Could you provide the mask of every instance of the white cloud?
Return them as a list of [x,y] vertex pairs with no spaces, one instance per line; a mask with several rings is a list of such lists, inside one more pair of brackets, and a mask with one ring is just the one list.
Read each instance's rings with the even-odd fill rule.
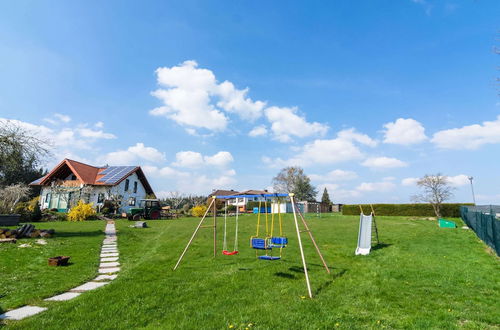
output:
[[328,182],[345,181],[354,179],[358,177],[356,173],[352,171],[347,171],[339,169],[335,169],[323,175],[321,175],[313,174],[309,175],[310,179],[316,181],[324,181]]
[[190,151],[181,151],[176,154],[176,160],[173,164],[173,165],[178,167],[193,168],[199,167],[203,165],[204,163],[203,157],[201,153]]
[[103,130],[93,130],[88,128],[82,127],[83,128],[78,128],[77,131],[82,137],[94,138],[99,139],[114,139],[117,137],[113,134],[104,132]]
[[384,181],[380,182],[364,182],[359,185],[356,189],[359,191],[364,192],[370,192],[374,191],[381,192],[387,192],[393,190],[396,186],[393,182],[387,181]]
[[101,121],[100,121],[94,124],[95,129],[96,128],[102,128],[104,127],[104,123]]
[[362,158],[363,154],[355,143],[371,146],[376,145],[376,141],[373,140],[366,135],[357,132],[353,129],[338,131],[337,138],[331,139],[318,139],[299,148],[293,150],[296,156],[286,160],[280,158],[274,159],[266,156],[262,157],[263,162],[273,167],[290,166],[306,166],[312,164],[331,164],[358,159]]
[[189,178],[190,174],[186,172],[180,171],[167,166],[163,167],[159,167],[150,165],[145,165],[141,166],[147,176],[157,177],[158,176],[166,178],[174,179],[185,178]]
[[136,165],[137,162],[143,163],[148,162],[162,162],[166,160],[165,154],[154,148],[145,146],[143,143],[138,143],[135,145],[130,147],[125,150],[114,151],[107,154],[100,159],[101,162],[104,162],[110,165]]
[[359,133],[353,128],[349,128],[351,129],[346,129],[339,132],[338,131],[338,136],[339,138],[344,140],[358,142],[358,143],[372,147],[375,147],[378,143],[367,135],[365,134]]
[[[456,187],[466,185],[470,183],[470,182],[467,175],[463,174],[458,174],[460,175],[452,176],[447,176],[446,178],[449,184]],[[420,178],[412,177],[407,177],[409,178],[404,178],[400,183],[404,186],[416,186],[417,183]]]
[[55,113],[54,116],[60,120],[62,122],[67,123],[71,121],[71,117],[70,116],[58,113]]
[[250,137],[254,137],[263,136],[267,135],[267,129],[264,125],[260,125],[253,128],[248,134]]
[[398,118],[395,122],[389,122],[384,125],[385,130],[384,133],[384,143],[404,145],[409,145],[419,143],[424,141],[428,138],[425,134],[425,128],[421,124],[421,123],[411,118],[406,119],[402,118]]
[[43,118],[43,122],[44,121],[53,125],[57,125],[59,123],[55,120],[50,118]]
[[198,64],[194,61],[186,61],[177,66],[157,68],[156,72],[158,84],[162,87],[151,93],[165,104],[149,112],[153,115],[165,117],[175,121],[179,124],[193,128],[203,128],[212,131],[224,131],[230,119],[222,112],[235,113],[245,120],[254,120],[261,117],[265,102],[259,101],[254,102],[247,97],[248,89],[239,90],[229,81],[218,83],[213,72],[207,69],[198,68]]
[[266,109],[265,112],[266,117],[271,124],[271,131],[273,134],[275,139],[281,142],[290,142],[293,136],[301,138],[314,135],[323,135],[327,132],[328,128],[326,125],[316,122],[311,123],[307,122],[305,118],[297,114],[297,108],[277,107],[273,106]]
[[322,196],[325,187],[327,189],[330,199],[334,203],[341,203],[352,202],[353,198],[357,198],[361,196],[361,194],[358,190],[352,189],[346,189],[337,184],[331,183],[325,183],[317,185],[318,191],[317,199],[320,200]]
[[465,185],[470,184],[470,182],[467,175],[463,174],[458,174],[460,175],[452,176],[447,176],[447,180],[450,184],[451,185],[456,187]]
[[372,168],[373,169],[384,169],[393,168],[406,167],[408,164],[400,160],[395,158],[385,157],[373,157],[365,160],[361,165]]
[[420,178],[411,177],[406,178],[402,179],[401,184],[404,186],[415,186],[417,183],[419,179]]
[[177,167],[188,168],[198,168],[207,165],[219,167],[225,167],[230,164],[234,160],[232,154],[226,151],[221,151],[211,156],[204,156],[200,153],[192,151],[181,151],[176,154],[176,161],[172,165]]
[[40,138],[49,142],[56,150],[54,150],[56,154],[65,153],[69,151],[61,149],[68,148],[72,150],[79,149],[91,149],[93,144],[99,139],[105,139],[114,138],[113,134],[100,131],[94,131],[87,129],[82,125],[76,128],[69,127],[53,128],[49,128],[43,125],[38,125],[16,120],[11,120],[3,118],[0,118],[0,123],[5,125],[10,122],[12,124],[20,127],[32,133]]
[[266,103],[261,101],[253,101],[245,96],[249,90],[248,88],[241,90],[236,89],[232,83],[228,81],[225,81],[218,86],[217,91],[221,98],[217,105],[228,112],[232,112],[238,114],[242,118],[246,120],[252,120],[252,121],[261,117],[263,108],[265,107]]
[[234,160],[232,154],[229,152],[225,151],[221,151],[212,156],[205,156],[204,159],[207,164],[210,165],[221,167],[225,167],[226,166]]
[[434,134],[431,142],[435,143],[439,148],[448,149],[453,149],[457,150],[462,149],[467,149],[471,150],[476,149],[485,144],[495,144],[500,143],[500,115],[493,121],[486,121],[481,124],[477,124],[451,129],[440,131]]

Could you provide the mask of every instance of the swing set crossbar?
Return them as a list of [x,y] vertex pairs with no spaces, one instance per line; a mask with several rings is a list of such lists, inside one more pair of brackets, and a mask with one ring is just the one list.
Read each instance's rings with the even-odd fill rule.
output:
[[274,193],[272,194],[258,194],[238,195],[223,195],[213,196],[217,199],[230,199],[241,198],[248,197],[246,198],[259,197],[287,197],[290,195],[288,194],[278,193]]

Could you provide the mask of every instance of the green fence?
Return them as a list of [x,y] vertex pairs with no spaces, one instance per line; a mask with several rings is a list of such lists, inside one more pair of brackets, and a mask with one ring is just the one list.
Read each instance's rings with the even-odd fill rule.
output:
[[[421,204],[417,203],[415,204],[372,204],[376,215],[383,216],[412,216],[435,217],[434,210],[430,204]],[[441,204],[441,215],[444,217],[460,217],[460,206],[468,204],[449,203]],[[348,204],[342,206],[342,211],[344,215],[360,215],[360,209],[358,204],[346,205]],[[361,204],[364,213],[369,214],[371,210],[370,204]]]
[[500,220],[497,219],[500,215],[500,206],[463,206],[460,208],[462,220],[477,234],[477,236],[489,246],[496,251],[497,255],[500,255]]

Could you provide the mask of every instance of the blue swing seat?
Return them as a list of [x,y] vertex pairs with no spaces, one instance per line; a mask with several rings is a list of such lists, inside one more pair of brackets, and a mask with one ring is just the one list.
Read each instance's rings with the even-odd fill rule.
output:
[[266,250],[271,250],[271,247],[267,246],[266,243],[265,239],[259,238],[252,238],[251,241],[251,246],[253,249]]
[[279,260],[282,258],[278,256],[274,256],[262,255],[264,256],[259,256],[258,259],[265,260]]
[[288,242],[288,238],[286,237],[271,237],[271,238],[269,241],[268,246],[272,248],[283,248],[287,246]]

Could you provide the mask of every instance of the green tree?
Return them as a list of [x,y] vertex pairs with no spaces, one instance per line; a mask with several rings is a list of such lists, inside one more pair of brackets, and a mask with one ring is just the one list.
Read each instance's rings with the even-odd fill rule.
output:
[[305,173],[303,169],[299,167],[295,167],[291,166],[282,169],[272,181],[274,190],[279,193],[294,193],[297,200],[304,201],[314,201],[317,194],[315,187],[311,184],[310,179]]
[[[41,166],[45,157],[49,155],[48,147],[49,143],[41,138],[37,137],[34,132],[29,131],[18,125],[12,122],[4,120],[0,122],[0,187],[3,187],[21,183],[27,184],[41,177],[46,173]],[[37,194],[36,189],[32,193]]]
[[329,194],[326,187],[325,186],[323,193],[321,201],[321,203],[328,206],[332,204],[331,200],[330,199]]

